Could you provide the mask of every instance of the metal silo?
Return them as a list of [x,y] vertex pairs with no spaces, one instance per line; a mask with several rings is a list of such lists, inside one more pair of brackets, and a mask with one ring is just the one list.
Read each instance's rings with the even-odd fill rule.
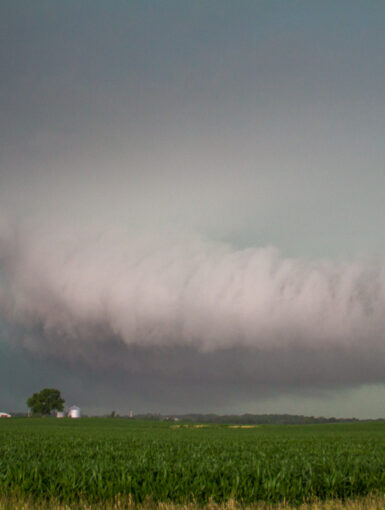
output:
[[80,418],[81,416],[81,412],[80,408],[76,406],[72,406],[71,408],[70,406],[68,413],[68,417],[73,418]]

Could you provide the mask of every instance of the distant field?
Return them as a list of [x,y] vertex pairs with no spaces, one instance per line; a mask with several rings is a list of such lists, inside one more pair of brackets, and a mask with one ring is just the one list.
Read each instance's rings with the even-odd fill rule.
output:
[[182,503],[194,502],[201,505],[211,502],[223,503],[229,500],[250,504],[260,501],[271,503],[285,502],[295,504],[310,500],[345,499],[376,493],[385,493],[385,423],[364,423],[323,425],[234,427],[223,425],[207,425],[203,426],[159,422],[141,422],[117,419],[82,419],[78,420],[58,419],[0,419],[0,495],[10,501],[14,498],[27,498],[37,503],[49,500],[72,504],[80,500],[92,503],[109,502],[120,498],[124,500]]

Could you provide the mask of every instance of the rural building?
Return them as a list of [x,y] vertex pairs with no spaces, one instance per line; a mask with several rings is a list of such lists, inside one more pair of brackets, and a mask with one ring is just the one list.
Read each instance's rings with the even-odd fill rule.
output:
[[0,413],[0,418],[11,418],[11,415],[9,413],[1,412]]
[[69,418],[80,418],[81,416],[81,412],[80,408],[76,406],[73,406],[69,408],[68,415]]
[[63,418],[64,416],[64,412],[60,411],[57,411],[56,416],[58,418]]

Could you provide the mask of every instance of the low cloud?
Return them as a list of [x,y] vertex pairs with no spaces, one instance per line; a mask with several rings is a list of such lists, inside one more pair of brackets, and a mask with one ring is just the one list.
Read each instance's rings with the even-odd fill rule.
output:
[[0,237],[0,312],[10,346],[69,366],[79,364],[122,387],[135,379],[143,392],[156,380],[160,393],[179,403],[188,393],[190,402],[205,400],[214,402],[220,396],[233,399],[285,389],[307,387],[352,386],[364,383],[385,381],[383,362],[385,351],[385,266],[382,262],[355,261],[340,263],[324,260],[284,259],[273,247],[236,250],[229,245],[189,236],[145,235],[124,231],[89,233],[32,226],[8,227],[2,227]]

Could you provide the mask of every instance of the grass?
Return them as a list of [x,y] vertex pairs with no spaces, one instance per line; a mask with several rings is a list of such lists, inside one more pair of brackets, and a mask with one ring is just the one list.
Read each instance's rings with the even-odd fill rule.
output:
[[240,427],[217,425],[201,427],[193,425],[108,419],[12,419],[0,421],[0,508],[62,508],[137,508],[182,509],[205,508],[227,510],[241,508],[289,508],[307,501],[314,501],[306,509],[347,508],[345,501],[349,501],[349,508],[384,508],[385,478],[385,423],[328,424],[324,425]]
[[344,500],[335,500],[317,501],[310,503],[305,503],[294,506],[286,503],[270,504],[262,502],[246,505],[240,503],[232,500],[222,503],[211,502],[203,506],[195,503],[178,504],[172,503],[156,503],[149,500],[142,503],[134,503],[131,498],[125,497],[118,497],[113,501],[99,502],[95,504],[91,504],[86,501],[79,501],[76,503],[66,504],[56,500],[46,501],[37,501],[32,499],[20,497],[0,497],[0,510],[238,510],[385,510],[385,496],[377,494],[359,498]]

